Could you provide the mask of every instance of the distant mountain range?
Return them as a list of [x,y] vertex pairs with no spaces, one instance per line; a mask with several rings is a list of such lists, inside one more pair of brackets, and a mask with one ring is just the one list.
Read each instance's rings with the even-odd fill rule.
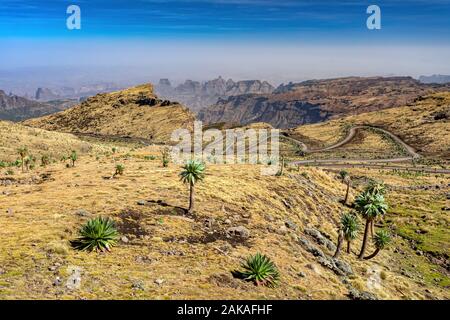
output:
[[198,118],[207,124],[226,122],[241,125],[257,122],[266,122],[277,128],[291,128],[303,124],[320,122],[332,118],[406,105],[413,102],[419,96],[441,91],[449,91],[450,86],[422,84],[418,81],[410,77],[391,77],[387,78],[379,77],[362,78],[358,77],[350,77],[337,79],[317,80],[312,80],[299,83],[290,83],[286,85],[281,85],[270,94],[250,94],[221,98],[215,105],[202,109],[198,114]]
[[111,83],[101,83],[90,85],[82,86],[78,88],[64,87],[51,89],[42,87],[38,88],[33,99],[28,96],[22,97],[11,93],[7,94],[2,90],[0,90],[0,120],[21,121],[32,118],[40,117],[61,111],[71,107],[99,93],[109,92],[119,90],[119,87]]
[[19,121],[24,120],[30,118],[37,117],[49,114],[60,111],[61,109],[58,105],[54,105],[46,103],[42,103],[24,98],[16,95],[10,94],[6,94],[4,91],[0,90],[0,119],[14,121]]
[[77,88],[69,87],[65,87],[47,88],[41,87],[37,89],[34,98],[36,100],[45,102],[48,101],[64,99],[71,99],[84,100],[85,98],[93,96],[99,93],[103,93],[121,90],[123,88],[113,83],[100,83],[98,84],[84,85]]
[[193,111],[196,112],[203,108],[210,106],[216,103],[221,99],[227,98],[231,96],[236,96],[246,94],[270,94],[275,88],[266,81],[255,80],[239,81],[236,82],[231,79],[226,80],[221,77],[216,79],[204,82],[200,82],[191,80],[186,80],[183,84],[173,87],[168,79],[161,79],[155,87],[155,91],[160,97],[172,100],[175,100],[185,105]]
[[450,83],[450,75],[432,75],[430,76],[420,76],[419,79],[420,82],[427,84],[435,83],[440,84]]

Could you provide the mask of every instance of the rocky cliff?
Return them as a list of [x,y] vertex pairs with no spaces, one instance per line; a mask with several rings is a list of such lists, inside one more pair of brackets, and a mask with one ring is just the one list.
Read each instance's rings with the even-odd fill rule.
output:
[[15,121],[19,121],[35,117],[39,117],[45,115],[60,111],[61,110],[58,106],[42,103],[41,103],[11,94],[6,94],[4,91],[0,90],[0,119],[5,120]]
[[219,100],[215,105],[205,108],[199,112],[198,118],[208,124],[220,122],[235,122],[241,125],[263,121],[279,128],[288,128],[303,124],[320,122],[326,119],[395,107],[406,105],[412,102],[419,96],[441,91],[447,91],[450,87],[443,85],[425,85],[409,77],[392,77],[388,78],[376,77],[367,78],[350,77],[346,78],[323,80],[314,80],[297,83],[291,83],[279,86],[273,93],[258,95],[242,95]]

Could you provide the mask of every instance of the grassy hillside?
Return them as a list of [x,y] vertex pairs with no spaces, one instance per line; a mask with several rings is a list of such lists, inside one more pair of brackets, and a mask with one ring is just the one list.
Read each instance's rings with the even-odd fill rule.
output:
[[99,147],[80,140],[74,135],[48,131],[36,128],[27,127],[20,124],[4,121],[0,121],[0,135],[3,139],[0,139],[0,161],[10,162],[18,159],[17,148],[26,146],[30,154],[37,156],[46,154],[52,158],[59,159],[62,155],[66,155],[74,149],[79,153],[84,153],[93,152],[99,149]]
[[59,113],[36,119],[25,121],[25,125],[56,131],[78,133],[90,133],[99,135],[120,136],[127,136],[146,139],[155,142],[167,142],[170,138],[172,132],[179,128],[191,128],[194,118],[193,114],[186,108],[176,103],[160,100],[154,95],[152,85],[147,84],[120,91],[96,95],[79,105]]
[[424,98],[420,98],[410,105],[378,111],[370,112],[317,124],[300,126],[294,130],[295,134],[306,139],[311,145],[318,147],[330,145],[342,139],[346,134],[349,127],[355,125],[371,125],[380,127],[388,130],[400,137],[407,143],[414,147],[421,155],[440,157],[450,159],[450,153],[449,145],[450,129],[450,92],[432,94]]
[[[12,185],[0,186],[0,201],[5,210],[0,216],[2,250],[0,254],[0,298],[123,299],[347,299],[350,290],[367,291],[382,299],[421,299],[448,298],[448,278],[444,267],[427,256],[440,243],[437,258],[449,253],[447,239],[437,231],[448,227],[448,222],[437,218],[445,201],[444,190],[388,190],[388,200],[392,207],[383,223],[396,232],[395,242],[371,261],[358,261],[354,255],[343,254],[341,260],[351,265],[354,274],[338,275],[302,244],[305,240],[329,257],[333,251],[315,241],[310,230],[319,231],[335,244],[337,235],[336,224],[345,208],[340,202],[345,192],[345,186],[335,173],[313,168],[287,168],[283,176],[263,176],[260,172],[261,166],[241,165],[208,165],[205,181],[197,185],[197,208],[195,216],[183,215],[188,199],[188,190],[179,180],[180,167],[172,164],[162,168],[159,149],[148,147],[132,152],[97,157],[81,156],[75,168],[65,168],[60,162],[24,175],[47,173],[52,177],[39,185],[15,181]],[[80,252],[69,246],[81,225],[91,217],[108,216],[114,219],[123,238],[111,253]],[[260,287],[233,277],[231,271],[238,269],[243,258],[257,252],[268,254],[280,269],[281,281],[277,288]],[[390,188],[442,183],[441,176],[402,177],[388,172],[358,170],[350,173],[355,184],[349,193],[351,199],[364,187],[370,177],[385,178]],[[433,242],[430,250],[428,239],[415,249],[408,236],[423,225],[417,220],[425,209],[426,218],[437,222],[422,226],[442,242]],[[250,237],[227,236],[227,228],[242,226],[248,230]],[[124,175],[110,180],[117,162],[125,165]],[[416,212],[409,212],[405,205],[411,198],[415,198]],[[353,246],[353,254],[358,251],[362,238],[360,234]],[[77,287],[70,286],[72,280],[81,281]],[[433,206],[427,205],[427,199],[433,199]],[[416,250],[423,250],[421,255],[416,254]],[[371,243],[368,250],[374,250]]]

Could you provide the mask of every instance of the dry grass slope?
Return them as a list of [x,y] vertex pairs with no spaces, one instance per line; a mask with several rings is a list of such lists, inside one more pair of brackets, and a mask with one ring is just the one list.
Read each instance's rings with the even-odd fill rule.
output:
[[27,147],[30,153],[36,156],[45,154],[53,158],[59,159],[60,156],[68,154],[71,150],[75,150],[79,153],[84,153],[93,152],[102,148],[80,140],[75,135],[48,131],[36,128],[27,127],[20,124],[4,121],[0,121],[0,135],[2,138],[0,141],[0,161],[13,161],[18,158],[17,151],[18,147]]
[[[181,207],[187,207],[188,189],[179,182],[180,167],[171,164],[168,168],[162,168],[158,148],[148,147],[128,154],[105,155],[98,158],[82,156],[75,168],[65,168],[60,163],[28,174],[49,173],[52,179],[40,184],[20,184],[0,187],[0,204],[8,210],[0,212],[0,244],[0,298],[91,299],[344,299],[349,292],[342,278],[318,263],[316,258],[299,243],[298,238],[305,237],[304,228],[317,228],[336,241],[336,223],[345,207],[339,202],[346,189],[334,173],[312,168],[287,168],[284,177],[261,176],[260,166],[242,165],[208,165],[206,180],[197,186],[197,212],[195,217],[183,217]],[[396,237],[395,243],[373,260],[360,262],[353,256],[343,254],[343,259],[351,263],[355,274],[345,280],[358,290],[369,291],[384,299],[430,298],[429,291],[434,298],[448,298],[448,277],[437,275],[437,266],[431,265],[424,256],[416,257],[408,242]],[[97,216],[112,216],[116,221],[120,231],[129,240],[120,243],[110,254],[78,252],[70,248],[69,241],[77,236],[77,230],[88,218]],[[231,271],[239,267],[241,259],[257,252],[267,253],[281,270],[282,278],[280,286],[274,289],[256,286],[231,277]],[[247,241],[224,237],[223,233],[229,226],[245,226],[251,233]],[[125,164],[125,174],[116,179],[103,179],[112,174],[116,162]],[[73,270],[79,268],[81,276],[80,287],[72,289],[66,285],[74,278]],[[436,183],[437,179],[431,176],[420,178],[419,183]],[[398,211],[397,193],[388,199]],[[404,184],[404,180],[393,176],[388,183]],[[410,269],[416,263],[421,269],[402,274],[402,269]],[[364,181],[365,171],[355,173],[355,187],[358,175]],[[156,160],[145,160],[150,155],[156,156]],[[360,244],[360,237],[354,245],[355,251]],[[438,277],[444,281],[439,284],[433,280]],[[148,200],[145,205],[137,205],[141,200]],[[333,254],[324,247],[319,247],[328,254]],[[400,219],[389,214],[387,219]],[[351,190],[351,198],[356,194],[357,190]],[[395,252],[399,247],[404,255]],[[435,214],[428,209],[430,218]]]

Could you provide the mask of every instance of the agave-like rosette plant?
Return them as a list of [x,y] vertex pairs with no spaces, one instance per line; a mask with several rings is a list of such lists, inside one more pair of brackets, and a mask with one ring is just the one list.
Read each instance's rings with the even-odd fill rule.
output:
[[119,234],[116,228],[113,220],[109,218],[98,217],[90,220],[80,229],[79,233],[80,237],[73,242],[75,248],[80,250],[93,251],[111,251],[111,248],[116,244],[119,237]]
[[243,278],[248,281],[253,281],[257,285],[263,285],[267,286],[272,287],[276,286],[279,282],[280,276],[278,269],[272,261],[265,255],[258,253],[256,255],[248,257],[242,264],[241,266],[243,270],[239,272],[242,277]]

